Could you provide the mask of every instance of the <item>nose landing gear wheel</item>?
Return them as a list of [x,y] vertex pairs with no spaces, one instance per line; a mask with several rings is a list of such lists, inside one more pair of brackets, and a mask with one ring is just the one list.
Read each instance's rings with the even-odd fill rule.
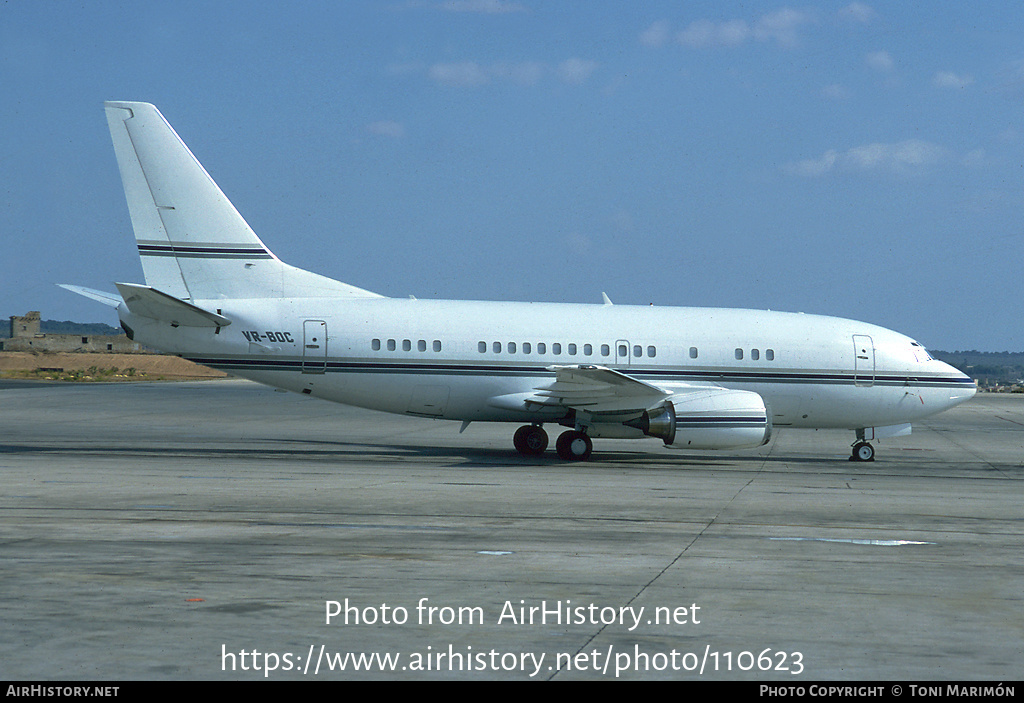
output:
[[592,442],[588,436],[582,432],[571,430],[561,434],[556,442],[556,449],[560,458],[571,461],[585,461],[591,456],[592,450]]
[[514,435],[514,445],[518,452],[525,456],[537,456],[543,454],[548,445],[548,436],[541,426],[527,425],[519,428]]
[[867,442],[859,442],[854,445],[850,461],[865,462],[869,462],[874,461],[875,450],[871,444]]

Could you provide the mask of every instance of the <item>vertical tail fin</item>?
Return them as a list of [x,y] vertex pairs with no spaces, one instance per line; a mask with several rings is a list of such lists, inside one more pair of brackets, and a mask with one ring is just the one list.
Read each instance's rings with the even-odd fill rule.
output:
[[105,109],[147,284],[182,300],[279,297],[380,297],[370,292],[282,263],[261,241],[156,108],[151,104],[134,102],[106,102]]

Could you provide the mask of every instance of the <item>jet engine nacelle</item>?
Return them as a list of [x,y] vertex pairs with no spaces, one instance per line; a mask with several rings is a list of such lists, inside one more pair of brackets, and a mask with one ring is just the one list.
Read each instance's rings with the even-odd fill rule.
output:
[[649,436],[660,438],[669,447],[695,449],[729,449],[752,448],[764,445],[771,439],[771,422],[761,395],[754,392],[715,388],[674,395],[660,406],[644,412],[642,416],[625,424],[639,429]]

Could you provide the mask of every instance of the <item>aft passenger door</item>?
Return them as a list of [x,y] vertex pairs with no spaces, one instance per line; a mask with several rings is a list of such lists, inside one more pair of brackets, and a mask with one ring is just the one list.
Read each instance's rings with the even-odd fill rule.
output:
[[304,325],[304,337],[303,350],[302,373],[307,374],[323,374],[326,370],[327,346],[327,337],[326,322],[317,320],[305,320]]
[[854,351],[854,378],[856,386],[868,387],[873,386],[875,373],[875,358],[872,337],[864,335],[853,335]]

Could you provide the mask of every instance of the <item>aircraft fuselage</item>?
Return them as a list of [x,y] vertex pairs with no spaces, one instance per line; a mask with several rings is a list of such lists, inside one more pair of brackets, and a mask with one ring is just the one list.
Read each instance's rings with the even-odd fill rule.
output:
[[140,342],[258,382],[334,401],[384,411],[463,421],[557,422],[564,409],[519,407],[501,399],[529,393],[555,376],[549,367],[562,364],[600,365],[670,390],[674,384],[724,386],[760,394],[775,426],[856,429],[907,424],[954,406],[976,393],[972,379],[932,357],[909,337],[871,324],[833,317],[757,310],[611,305],[445,301],[383,298],[361,299],[299,298],[195,301],[197,305],[232,319],[232,325],[220,329],[177,326],[119,311]]

